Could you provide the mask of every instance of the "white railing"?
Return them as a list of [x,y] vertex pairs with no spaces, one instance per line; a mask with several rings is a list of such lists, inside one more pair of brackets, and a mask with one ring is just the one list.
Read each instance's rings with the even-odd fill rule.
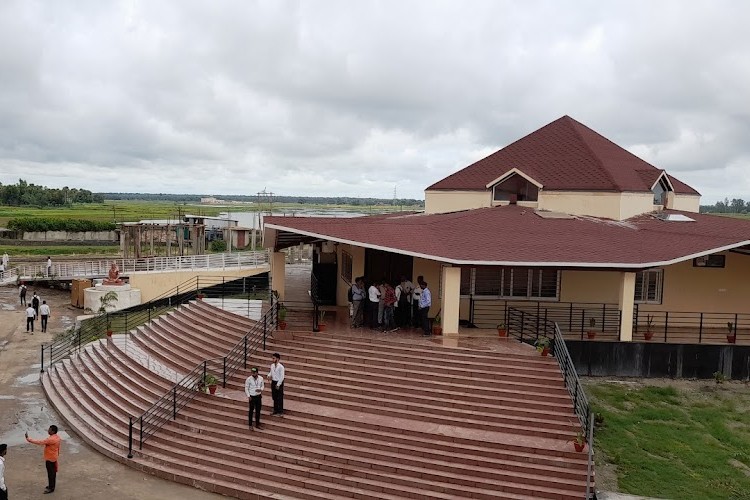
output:
[[[269,263],[269,253],[265,251],[252,251],[250,252],[237,252],[216,254],[130,259],[112,259],[93,261],[59,262],[53,262],[51,270],[52,277],[61,278],[107,276],[112,262],[116,263],[121,274],[127,274],[135,272],[155,272],[189,270],[236,268],[249,267],[255,267]],[[21,279],[48,276],[46,264],[20,265],[16,270]]]
[[4,270],[0,274],[0,284],[5,284],[16,283],[18,278],[17,268],[12,268]]

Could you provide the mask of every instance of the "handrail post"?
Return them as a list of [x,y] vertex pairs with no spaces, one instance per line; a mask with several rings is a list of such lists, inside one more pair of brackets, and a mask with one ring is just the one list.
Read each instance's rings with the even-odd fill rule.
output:
[[667,342],[668,323],[669,319],[669,311],[666,311],[665,314],[664,336],[664,341]]
[[263,317],[263,349],[265,352],[266,348],[267,326],[267,317]]
[[244,339],[243,337],[244,343],[244,363],[243,365],[244,369],[247,369],[247,335],[245,335]]
[[140,420],[139,439],[139,449],[142,450],[143,444],[143,416],[141,416],[139,420]]
[[520,340],[523,341],[523,337],[525,326],[525,313],[522,309],[521,311],[521,323]]
[[227,356],[223,356],[223,388],[226,388],[227,374]]
[[128,438],[128,453],[127,458],[132,459],[133,457],[132,451],[133,447],[133,417],[131,416],[129,417]]
[[703,317],[704,313],[702,311],[700,314],[699,333],[699,343],[702,343],[702,337],[703,321]]
[[176,398],[176,386],[177,388],[176,384],[173,388],[173,420],[176,420],[177,410],[176,405],[177,407]]
[[581,338],[582,341],[584,337],[584,332],[585,314],[585,310],[583,307],[581,310],[581,330],[580,332]]
[[203,382],[206,378],[207,370],[207,360],[204,360],[203,365],[203,376],[202,380]]
[[44,373],[44,345],[42,345],[41,348],[41,366],[40,373]]

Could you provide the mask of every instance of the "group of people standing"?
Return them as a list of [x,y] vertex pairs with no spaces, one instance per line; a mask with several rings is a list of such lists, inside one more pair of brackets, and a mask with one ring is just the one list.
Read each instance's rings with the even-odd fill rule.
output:
[[349,299],[351,306],[352,327],[357,328],[365,326],[386,332],[393,331],[403,328],[422,328],[425,335],[431,335],[428,315],[432,303],[431,292],[423,276],[418,276],[416,285],[403,275],[397,283],[392,283],[385,279],[372,281],[368,287],[364,276],[355,279],[349,291]]
[[[261,429],[261,421],[262,395],[265,385],[263,377],[258,375],[258,367],[252,367],[250,376],[246,379],[245,386],[245,392],[248,399],[249,408],[248,411],[248,424],[250,429],[253,430],[253,420],[255,420],[255,429]],[[267,377],[271,384],[271,388],[273,403],[273,407],[272,416],[282,416],[284,411],[283,405],[285,373],[285,369],[283,365],[280,361],[280,353],[274,353],[272,362]]]
[[41,318],[41,330],[44,334],[47,330],[48,321],[51,311],[49,305],[37,295],[36,291],[34,291],[31,300],[27,302],[26,296],[27,294],[27,286],[22,282],[19,288],[19,297],[21,305],[26,307],[25,311],[26,321],[26,331],[33,334],[34,330],[34,324],[37,319]]

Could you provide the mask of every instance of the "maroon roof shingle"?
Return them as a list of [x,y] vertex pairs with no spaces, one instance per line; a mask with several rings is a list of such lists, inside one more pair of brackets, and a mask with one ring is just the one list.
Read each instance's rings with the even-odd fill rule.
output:
[[[266,227],[338,241],[460,264],[533,265],[584,267],[610,267],[633,268],[666,265],[699,255],[703,255],[727,248],[750,244],[750,221],[702,214],[686,213],[694,222],[665,221],[649,213],[621,222],[582,216],[567,219],[543,218],[530,209],[511,205],[442,214],[416,214],[342,219],[336,218],[265,217]],[[666,211],[669,215],[682,212]]]
[[[611,191],[618,192],[649,192],[652,184],[644,181],[644,172],[653,172],[654,181],[662,171],[641,159],[589,128],[568,116],[563,116],[481,160],[431,185],[427,190],[485,190],[487,184],[514,168],[533,178],[542,184],[545,190]],[[676,193],[699,195],[696,190],[670,176]]]

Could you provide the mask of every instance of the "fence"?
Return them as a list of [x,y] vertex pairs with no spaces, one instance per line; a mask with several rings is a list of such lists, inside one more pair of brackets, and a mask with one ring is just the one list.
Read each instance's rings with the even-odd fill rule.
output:
[[223,277],[213,277],[201,276],[190,279],[149,302],[119,311],[101,314],[81,321],[79,327],[70,330],[51,343],[41,345],[41,373],[50,366],[79,352],[81,347],[106,335],[108,331],[115,333],[129,331],[137,326],[148,322],[162,314],[196,298],[200,295],[215,298],[247,298],[249,308],[251,299],[269,299],[268,275],[249,277],[227,280]]
[[634,312],[633,334],[635,339],[642,335],[645,339],[665,342],[706,343],[715,343],[726,342],[730,343],[745,342],[750,342],[750,314],[744,313],[683,312],[655,311],[636,305]]
[[267,334],[275,329],[278,319],[278,304],[273,293],[271,307],[230,352],[223,357],[205,360],[197,365],[139,417],[129,417],[128,432],[128,458],[133,458],[134,429],[138,425],[138,448],[142,449],[144,442],[170,420],[175,420],[179,411],[183,408],[200,392],[213,382],[226,387],[227,381],[241,366],[246,369],[248,360],[261,345],[265,351]]
[[[121,274],[126,274],[135,272],[216,269],[247,267],[255,267],[269,263],[269,255],[267,251],[253,251],[249,252],[240,252],[170,257],[158,257],[134,259],[111,259],[95,261],[73,262],[53,262],[50,277],[63,278],[102,276],[107,276],[112,263],[116,263]],[[28,278],[48,276],[46,264],[29,264],[18,266],[17,273],[22,278]]]

